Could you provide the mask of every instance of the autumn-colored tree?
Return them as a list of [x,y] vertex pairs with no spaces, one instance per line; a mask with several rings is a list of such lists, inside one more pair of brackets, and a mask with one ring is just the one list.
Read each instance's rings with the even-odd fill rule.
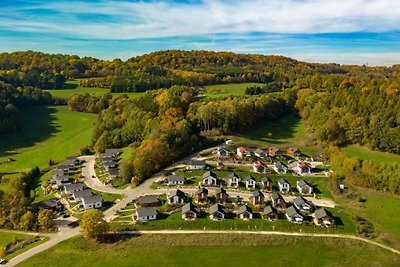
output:
[[98,239],[108,232],[109,228],[109,224],[103,219],[104,215],[101,211],[94,209],[90,209],[92,210],[87,211],[83,214],[82,219],[80,223],[80,230],[84,237],[89,238],[93,238]]

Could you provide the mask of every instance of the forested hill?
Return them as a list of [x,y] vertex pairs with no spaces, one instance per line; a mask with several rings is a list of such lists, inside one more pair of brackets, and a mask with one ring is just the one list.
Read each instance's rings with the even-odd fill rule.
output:
[[303,62],[281,56],[273,56],[238,54],[227,52],[191,51],[168,50],[146,54],[123,61],[117,59],[110,61],[96,59],[89,57],[80,57],[72,55],[50,54],[31,51],[0,54],[0,80],[17,86],[32,86],[43,89],[56,89],[63,88],[65,81],[72,78],[85,78],[80,80],[80,84],[84,86],[110,88],[113,92],[142,91],[161,88],[167,88],[173,85],[202,85],[235,82],[278,82],[282,84],[286,84],[295,77],[303,77],[307,75],[324,74],[367,75],[371,76],[388,77],[397,76],[400,68],[396,66],[391,68],[381,67],[368,68],[364,66],[346,66],[335,64],[320,64]]

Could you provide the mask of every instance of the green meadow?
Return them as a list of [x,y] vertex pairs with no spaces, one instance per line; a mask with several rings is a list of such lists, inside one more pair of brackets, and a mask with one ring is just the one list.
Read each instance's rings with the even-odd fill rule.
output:
[[400,164],[400,155],[384,152],[369,149],[369,148],[363,146],[357,145],[351,145],[341,148],[341,150],[349,156],[358,158],[362,160],[366,160],[378,162],[391,163],[396,163]]
[[[20,129],[14,133],[2,136],[0,140],[0,172],[7,177],[16,177],[21,171],[25,171],[35,166],[42,168],[47,167],[50,159],[57,162],[61,162],[65,157],[78,154],[81,147],[90,144],[91,140],[93,125],[96,119],[96,115],[92,114],[75,112],[71,111],[65,106],[54,106],[50,107],[38,106],[22,109],[20,113],[19,124]],[[7,160],[12,158],[12,161]]]
[[28,238],[30,236],[25,234],[6,232],[1,232],[0,230],[0,248],[3,247],[5,247],[14,241],[19,240],[24,240]]
[[[77,80],[70,80],[66,82],[66,88],[64,89],[51,90],[47,90],[45,91],[49,92],[52,96],[69,99],[73,94],[93,94],[99,96],[101,96],[110,91],[109,90],[109,89],[94,87],[85,87],[79,86]],[[141,92],[128,92],[126,93],[112,93],[113,96],[119,96],[125,94],[126,94],[131,98],[135,98],[139,97],[145,93]]]
[[131,237],[122,237],[111,242],[101,243],[77,237],[64,241],[46,251],[40,253],[16,266],[166,266],[259,266],[261,262],[269,266],[397,266],[400,260],[399,256],[389,251],[358,241],[329,238],[294,237],[250,235],[228,234],[195,234],[183,235],[146,235]]
[[245,94],[245,89],[248,87],[255,85],[262,85],[264,84],[256,83],[230,83],[232,84],[213,85],[207,86],[206,85],[204,94],[206,98],[210,99],[231,96],[244,96]]

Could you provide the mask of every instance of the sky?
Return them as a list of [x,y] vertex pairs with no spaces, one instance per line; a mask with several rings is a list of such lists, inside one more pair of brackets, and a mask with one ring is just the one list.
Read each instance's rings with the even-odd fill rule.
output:
[[120,58],[124,60],[134,56],[154,51],[171,49],[196,50],[233,51],[231,52],[271,55],[282,55],[310,62],[332,62],[344,64],[391,65],[400,63],[400,1],[388,0],[253,0],[183,0],[149,1],[119,0],[108,1],[102,0],[0,0],[0,52],[8,52],[28,50],[96,57],[102,59]]

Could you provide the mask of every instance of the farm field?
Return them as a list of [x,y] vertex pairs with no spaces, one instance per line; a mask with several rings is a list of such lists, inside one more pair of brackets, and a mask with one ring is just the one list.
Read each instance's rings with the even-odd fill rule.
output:
[[[219,234],[185,235],[145,235],[134,237],[130,237],[114,242],[98,243],[78,237],[67,240],[21,263],[17,266],[105,266],[257,266],[262,262],[268,262],[268,265],[288,266],[396,266],[400,260],[399,256],[385,250],[357,241],[326,238],[287,237],[229,234]],[[286,256],[282,257],[283,252]]]
[[341,148],[341,150],[351,157],[356,157],[362,160],[368,160],[377,162],[392,163],[396,163],[400,164],[400,155],[393,154],[391,153],[372,150],[366,147],[358,145],[350,145],[345,147]]
[[[11,178],[18,175],[21,171],[25,171],[35,166],[42,168],[48,166],[49,160],[60,161],[71,155],[77,155],[79,148],[91,143],[92,128],[97,115],[92,114],[69,111],[67,106],[57,106],[51,107],[37,106],[23,109],[20,114],[20,131],[16,133],[3,136],[0,140],[0,172],[6,176]],[[16,161],[10,162],[6,160],[10,158]]]
[[319,152],[318,148],[315,144],[312,134],[306,132],[305,126],[301,119],[295,116],[291,115],[272,121],[268,121],[262,124],[254,130],[247,131],[244,133],[239,133],[234,136],[227,136],[232,138],[239,144],[245,144],[263,147],[275,146],[281,148],[287,148],[292,146],[298,148],[303,153],[309,155],[313,153]]
[[231,96],[244,96],[245,94],[245,89],[248,87],[255,85],[264,85],[260,83],[230,83],[232,84],[214,85],[207,86],[206,85],[204,94],[206,98],[210,99]]
[[[101,96],[110,91],[109,90],[109,89],[94,87],[85,87],[79,86],[77,80],[70,80],[66,82],[66,89],[50,90],[45,90],[48,92],[53,96],[63,98],[68,98],[72,96],[74,94],[84,94],[88,93],[90,94],[94,94],[98,96]],[[128,92],[126,93],[112,93],[113,96],[119,96],[125,94],[127,94],[130,98],[134,98],[139,97],[145,93],[141,92]]]

